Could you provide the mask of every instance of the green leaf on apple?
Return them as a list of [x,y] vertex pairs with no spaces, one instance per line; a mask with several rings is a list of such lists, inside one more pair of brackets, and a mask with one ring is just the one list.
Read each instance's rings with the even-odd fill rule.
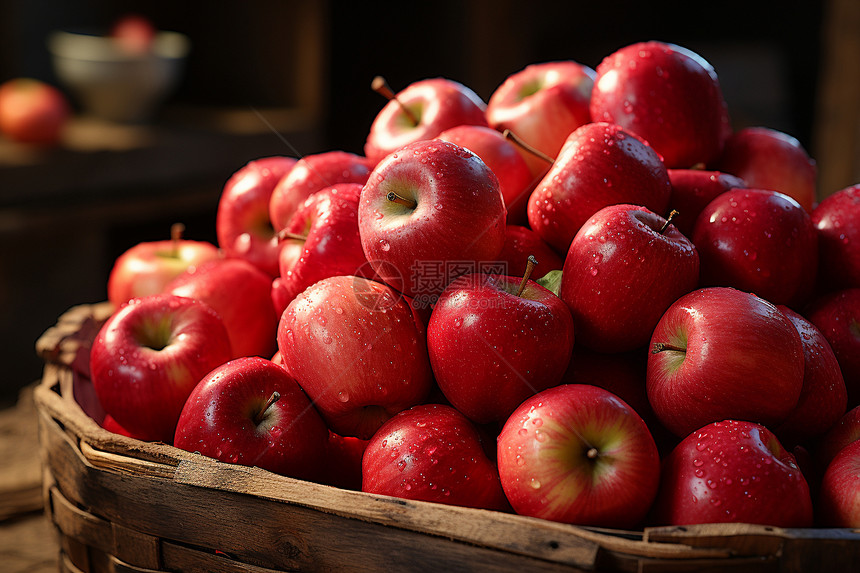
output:
[[542,277],[534,281],[550,291],[557,296],[559,295],[562,277],[562,270],[552,270]]

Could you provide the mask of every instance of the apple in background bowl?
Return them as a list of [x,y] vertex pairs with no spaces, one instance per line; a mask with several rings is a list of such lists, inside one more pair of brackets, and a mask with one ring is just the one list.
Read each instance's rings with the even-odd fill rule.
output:
[[71,108],[64,94],[56,88],[42,81],[31,78],[15,78],[0,84],[0,132],[12,141],[28,144],[51,146],[58,144],[71,114]]
[[651,41],[631,44],[620,49],[603,59],[596,69],[597,74],[590,102],[592,121],[614,123],[646,140],[661,157],[668,168],[691,168],[698,164],[708,164],[720,156],[731,129],[726,103],[714,68],[704,58],[688,49],[670,43]]
[[259,467],[279,474],[302,479],[319,479],[326,463],[329,431],[319,414],[297,384],[280,366],[260,357],[242,357],[225,363],[213,369],[198,383],[187,398],[176,425],[174,446],[230,463]]
[[211,307],[197,300],[166,294],[160,294],[131,300],[118,309],[101,328],[92,346],[90,356],[91,378],[97,395],[106,412],[129,433],[141,439],[172,443],[177,421],[187,398],[199,381],[213,369],[231,359],[230,340],[221,318]]
[[498,468],[503,489],[514,510],[519,514],[568,523],[604,527],[629,528],[638,526],[646,515],[656,494],[660,478],[660,461],[656,445],[644,421],[631,407],[609,391],[591,385],[562,385],[541,392],[524,401],[505,423],[498,439]]
[[269,216],[269,203],[276,185],[296,165],[296,159],[288,157],[274,156],[251,161],[232,175],[225,185],[219,200],[216,216],[216,231],[218,243],[227,257],[244,259],[272,277],[278,276],[278,256],[279,246],[277,237]]
[[[510,130],[518,139],[550,158],[556,158],[569,134],[581,126],[591,121],[589,106],[596,71],[587,66],[568,60],[532,64],[509,76],[493,93],[488,101],[486,114],[489,125],[499,131]],[[518,150],[528,165],[532,176],[537,179],[541,178],[550,167],[549,163],[519,146]]]
[[373,120],[364,148],[365,156],[375,164],[391,153],[408,144],[423,140],[433,139],[446,130],[461,125],[478,125],[487,126],[485,115],[486,104],[473,90],[457,82],[444,78],[435,78],[416,81],[398,93],[392,94],[381,85],[379,77],[374,83],[374,89],[385,92],[389,101]]
[[217,247],[209,242],[183,239],[184,225],[176,223],[171,228],[171,240],[147,241],[133,246],[121,254],[114,262],[109,275],[107,288],[108,300],[117,307],[130,299],[161,293],[172,280],[187,270],[209,261],[218,259],[221,255]]

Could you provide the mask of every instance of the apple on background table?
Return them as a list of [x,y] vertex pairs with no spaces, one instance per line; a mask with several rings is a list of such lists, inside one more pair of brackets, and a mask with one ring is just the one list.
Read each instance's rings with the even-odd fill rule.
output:
[[72,112],[71,107],[64,93],[51,85],[33,78],[13,78],[0,84],[0,133],[13,141],[25,144],[49,147],[59,143]]

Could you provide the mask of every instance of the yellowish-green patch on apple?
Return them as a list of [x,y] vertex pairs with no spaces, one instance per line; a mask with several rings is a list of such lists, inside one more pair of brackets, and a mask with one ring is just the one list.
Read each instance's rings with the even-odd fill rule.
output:
[[525,83],[522,87],[517,94],[517,101],[521,101],[534,94],[538,92],[543,88],[544,84],[543,79],[539,78]]
[[399,128],[405,131],[416,127],[420,124],[424,107],[423,102],[419,101],[417,102],[409,103],[404,105],[414,117],[417,121],[416,123],[409,114],[402,110],[396,115],[394,123],[395,127]]
[[677,328],[669,337],[668,342],[656,342],[653,346],[651,352],[654,354],[661,353],[666,356],[665,365],[667,372],[674,372],[678,370],[685,360],[688,341],[687,331],[682,328]]

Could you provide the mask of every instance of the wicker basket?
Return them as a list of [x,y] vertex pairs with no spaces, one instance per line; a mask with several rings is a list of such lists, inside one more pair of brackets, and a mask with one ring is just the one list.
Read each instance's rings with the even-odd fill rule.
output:
[[378,496],[286,478],[260,469],[222,463],[163,444],[142,442],[110,433],[93,421],[100,416],[88,378],[88,350],[97,330],[112,310],[105,303],[74,307],[40,338],[36,348],[46,363],[43,380],[34,393],[39,414],[41,452],[45,468],[44,491],[46,510],[60,534],[60,570],[89,572],[194,571],[212,573],[337,570],[364,571],[510,570],[515,571],[850,571],[860,562],[860,531],[815,529],[795,530],[738,524],[658,528],[634,532],[577,527],[514,515]]

